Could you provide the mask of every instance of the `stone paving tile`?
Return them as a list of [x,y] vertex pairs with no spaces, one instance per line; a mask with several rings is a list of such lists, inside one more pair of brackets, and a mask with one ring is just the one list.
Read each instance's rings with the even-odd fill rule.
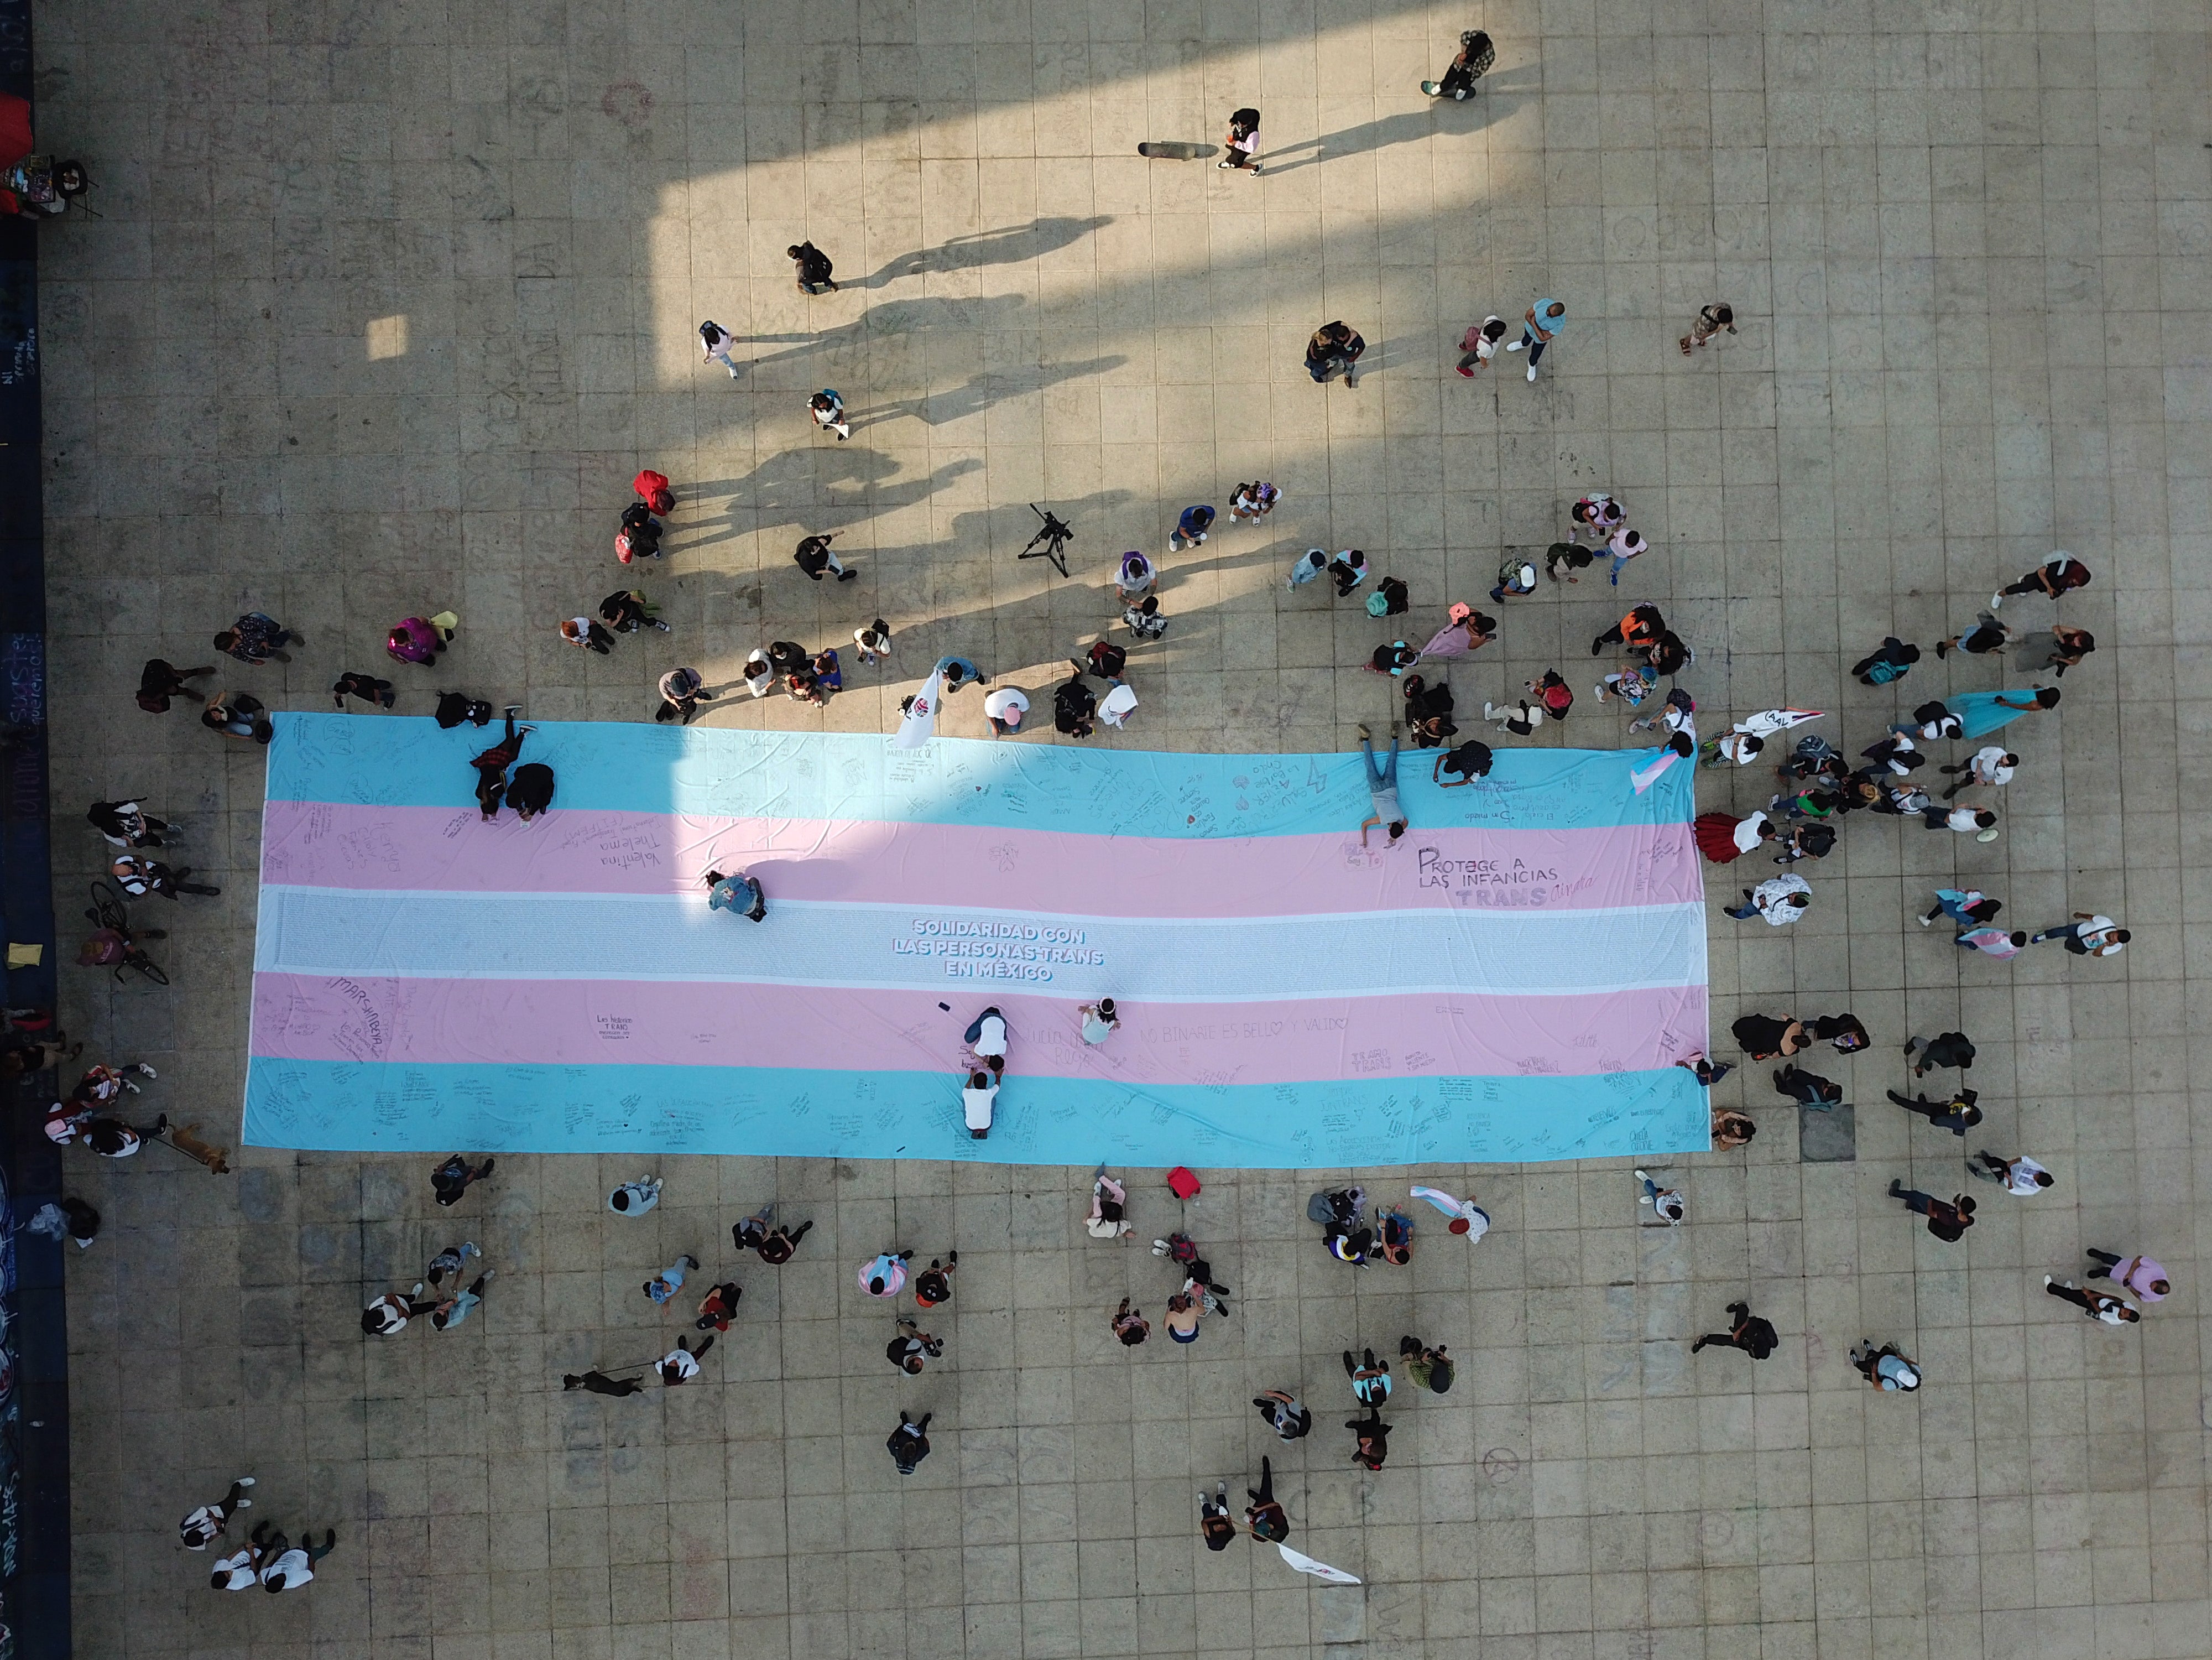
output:
[[[1303,547],[1363,545],[1425,608],[1486,590],[1505,549],[1544,546],[1581,490],[1609,485],[1654,544],[1618,597],[1658,599],[1701,654],[1688,680],[1712,721],[1784,700],[1834,710],[1854,748],[1917,698],[2000,683],[1979,659],[1869,690],[1844,669],[1887,631],[1930,642],[2057,545],[2099,572],[2066,613],[2100,639],[2057,717],[2008,729],[2025,761],[1994,845],[1855,822],[1790,934],[1713,922],[1716,1029],[1746,1007],[1854,1008],[1882,1042],[1960,1022],[1976,1037],[1990,1146],[2044,1158],[2061,1183],[1946,1247],[1905,1225],[1883,1189],[1956,1181],[1959,1146],[1888,1110],[1893,1050],[1828,1063],[1858,1103],[1856,1163],[1800,1164],[1791,1121],[1751,1067],[1720,1087],[1765,1127],[1746,1152],[1679,1159],[1692,1225],[1639,1231],[1626,1171],[1609,1164],[1465,1171],[1499,1224],[1476,1250],[1426,1235],[1413,1269],[1348,1274],[1311,1249],[1302,1177],[1214,1171],[1185,1219],[1239,1297],[1192,1353],[1112,1347],[1105,1310],[1164,1287],[1149,1256],[1081,1237],[1079,1171],[672,1159],[661,1208],[625,1221],[599,1201],[642,1161],[512,1158],[454,1213],[430,1204],[426,1163],[248,1150],[228,1183],[149,1156],[77,1177],[110,1230],[71,1269],[78,1645],[86,1654],[610,1660],[641,1656],[1445,1654],[1528,1660],[2200,1655],[2211,1591],[2197,1265],[2207,839],[2182,806],[2212,784],[2212,703],[2195,693],[2212,616],[2212,168],[2203,9],[1510,3],[1476,17],[1395,5],[962,3],[610,9],[265,4],[164,9],[113,1],[40,9],[41,137],[92,162],[102,218],[48,227],[42,276],[58,802],[136,792],[184,821],[224,897],[166,914],[170,991],[72,977],[67,1019],[106,1054],[155,1060],[159,1104],[229,1132],[242,1080],[261,762],[125,695],[143,657],[204,661],[200,641],[249,605],[307,630],[296,662],[217,677],[307,708],[405,611],[453,607],[464,631],[439,676],[395,670],[414,710],[447,679],[551,718],[642,719],[671,661],[727,682],[754,643],[893,621],[897,655],[823,710],[723,703],[710,722],[874,732],[942,649],[1036,690],[1107,622],[1109,560],[1255,475],[1286,490],[1274,519],[1166,560],[1167,638],[1132,655],[1145,708],[1119,743],[1163,748],[1346,746],[1388,699],[1358,668],[1382,626],[1279,575]],[[635,1285],[678,1250],[722,1266],[727,1226],[771,1193],[817,1228],[787,1268],[746,1272],[744,1316],[692,1388],[629,1404],[562,1395],[559,1371],[665,1345]],[[307,1596],[212,1600],[171,1522],[245,1467],[280,1525],[334,1522],[344,1540]],[[641,461],[679,481],[669,557],[636,575],[676,631],[598,660],[562,648],[552,625],[613,585],[612,519]],[[1973,961],[1905,920],[1939,880],[1996,891],[2022,924],[2102,909],[2136,930],[2124,958]],[[944,1367],[895,1379],[851,1271],[888,1241],[963,1252]],[[1458,1388],[1401,1408],[1388,1470],[1352,1473],[1332,1357],[1414,1329],[1453,1345]],[[1301,1547],[1370,1581],[1328,1590],[1193,1538],[1193,1490],[1273,1450]],[[1453,672],[1463,711],[1557,664],[1580,678],[1616,595],[1589,578],[1505,608],[1504,639]],[[479,1239],[500,1276],[471,1326],[364,1345],[352,1311],[457,1235]],[[2179,1285],[2136,1332],[2093,1329],[2034,1291],[2096,1243],[2154,1249]],[[1539,386],[1449,373],[1460,331],[1547,293],[1571,307]],[[1135,157],[1141,138],[1208,137],[1243,102],[1264,111],[1262,178]],[[1480,21],[1500,52],[1476,100],[1433,108],[1413,88]],[[1863,1335],[1900,1340],[1929,1370],[1917,1400],[1871,1398],[1842,1359]],[[1313,387],[1297,362],[1307,333],[1337,315],[1371,343],[1360,386]],[[1686,1347],[1745,1292],[1785,1336],[1765,1365]],[[1322,1429],[1280,1450],[1243,1402],[1275,1382],[1308,1392]],[[1036,500],[1076,522],[1074,578],[1015,561]],[[900,1404],[936,1410],[932,1460],[902,1481],[880,1448]],[[1732,300],[1743,331],[1686,364],[1670,343],[1708,298]],[[838,258],[842,293],[797,295],[781,249],[803,234]],[[801,584],[789,545],[836,527],[857,582]],[[700,365],[691,329],[710,313],[746,339],[739,380]],[[804,396],[830,383],[856,417],[849,445],[811,435]],[[70,912],[100,853],[64,829],[58,886]],[[1620,718],[1585,698],[1558,742],[1618,743]],[[1141,1233],[1177,1219],[1153,1172],[1134,1174]],[[1753,804],[1757,770],[1704,781],[1709,803]]]

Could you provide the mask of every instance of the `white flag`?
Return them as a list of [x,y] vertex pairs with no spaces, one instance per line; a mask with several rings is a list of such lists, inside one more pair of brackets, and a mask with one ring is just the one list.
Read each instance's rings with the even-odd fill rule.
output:
[[1294,1569],[1314,1576],[1329,1583],[1341,1584],[1358,1584],[1362,1583],[1358,1578],[1341,1570],[1319,1561],[1292,1549],[1286,1544],[1279,1542],[1278,1549],[1283,1560]]
[[903,714],[894,740],[895,748],[908,749],[918,748],[933,735],[939,702],[942,696],[943,672],[941,666],[933,671]]

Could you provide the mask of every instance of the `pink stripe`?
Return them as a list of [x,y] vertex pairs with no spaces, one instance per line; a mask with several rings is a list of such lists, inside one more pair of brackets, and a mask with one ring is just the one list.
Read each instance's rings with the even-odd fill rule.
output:
[[1173,840],[947,825],[562,811],[537,824],[480,824],[474,812],[271,800],[265,808],[263,879],[268,884],[339,888],[697,895],[706,869],[747,870],[762,879],[770,898],[1003,909],[1046,914],[1231,917],[1492,906],[1576,910],[1695,900],[1701,891],[1694,845],[1686,824],[1557,830],[1416,830],[1397,848],[1362,850],[1357,833],[1224,840]]
[[1054,1077],[1101,1077],[1139,1084],[1276,1084],[1333,1078],[1590,1074],[1662,1067],[1703,1044],[1708,1015],[1704,987],[1558,996],[1421,994],[1214,1005],[1121,1003],[1122,1028],[1102,1048],[1084,1045],[1071,1001],[975,989],[948,1014],[934,993],[719,983],[347,978],[262,973],[254,976],[253,1054],[270,1058],[414,1063],[732,1066],[874,1071],[952,1070],[967,1021],[988,997],[1007,1014],[1016,1073]]

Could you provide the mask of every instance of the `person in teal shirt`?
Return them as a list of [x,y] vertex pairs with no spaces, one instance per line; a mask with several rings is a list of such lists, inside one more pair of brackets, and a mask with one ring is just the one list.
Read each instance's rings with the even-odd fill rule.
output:
[[1955,695],[1947,700],[1950,711],[1959,716],[1963,726],[1959,737],[1970,739],[1982,737],[2000,728],[2026,713],[2054,708],[2061,699],[2061,691],[2056,688],[1974,692]]
[[1537,377],[1536,364],[1546,349],[1563,329],[1565,308],[1562,301],[1549,297],[1539,299],[1525,313],[1523,338],[1506,348],[1510,351],[1527,350],[1528,355],[1526,380],[1533,383]]

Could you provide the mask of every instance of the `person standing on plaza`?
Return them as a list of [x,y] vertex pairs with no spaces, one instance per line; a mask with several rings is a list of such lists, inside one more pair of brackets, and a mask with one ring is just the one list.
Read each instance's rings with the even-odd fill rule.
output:
[[394,706],[397,696],[391,682],[358,672],[347,672],[339,676],[331,687],[336,708],[343,710],[346,697],[351,696],[372,705],[388,709]]
[[656,723],[679,717],[681,725],[687,726],[696,717],[700,702],[712,700],[712,696],[704,690],[704,677],[696,669],[683,666],[663,673],[657,685],[662,702],[653,714]]
[[852,431],[841,396],[835,389],[824,388],[812,395],[809,401],[810,412],[818,429],[834,431],[841,442],[849,439]]
[[1294,1441],[1309,1434],[1312,1425],[1312,1414],[1290,1391],[1273,1388],[1253,1398],[1253,1403],[1261,1417],[1284,1442]]
[[1724,302],[1715,302],[1703,307],[1693,320],[1691,333],[1680,338],[1680,346],[1683,356],[1690,356],[1694,349],[1702,349],[1716,334],[1723,331],[1734,336],[1736,332],[1732,307]]
[[1462,32],[1460,49],[1439,80],[1421,82],[1421,91],[1433,98],[1449,98],[1462,102],[1474,93],[1476,82],[1493,66],[1496,54],[1491,38],[1480,29]]
[[2062,942],[2067,951],[2077,955],[2105,957],[2120,954],[2132,938],[2130,931],[2118,927],[2111,917],[2095,914],[2075,913],[2073,921],[2032,933],[2028,943],[2042,943],[2055,939]]
[[659,1204],[663,1180],[656,1176],[622,1183],[611,1191],[607,1202],[607,1208],[615,1213],[635,1217],[649,1211]]
[[191,679],[215,673],[216,666],[206,666],[179,671],[163,659],[149,659],[143,666],[136,699],[140,708],[150,713],[167,713],[172,697],[182,696],[196,702],[204,702],[204,696],[185,683]]
[[1745,903],[1738,907],[1725,908],[1725,914],[1740,921],[1759,916],[1772,927],[1786,926],[1802,920],[1811,903],[1811,886],[1805,878],[1792,873],[1786,873],[1743,890]]
[[1347,388],[1355,386],[1355,365],[1364,350],[1364,339],[1345,322],[1338,320],[1323,325],[1310,339],[1304,358],[1306,370],[1316,383],[1324,383],[1340,372],[1344,374]]
[[932,1450],[926,1432],[934,1413],[926,1413],[918,1420],[911,1419],[903,1408],[899,1413],[899,1425],[887,1439],[886,1446],[900,1475],[911,1475]]
[[2055,600],[2087,584],[2094,575],[2087,567],[2068,553],[2059,550],[2018,581],[1994,593],[1990,602],[1992,611],[1999,607],[2005,597],[2042,593]]
[[676,1347],[661,1358],[655,1369],[664,1387],[678,1387],[699,1374],[699,1359],[713,1347],[717,1340],[715,1335],[708,1335],[695,1350],[684,1336],[679,1335]]
[[732,380],[738,378],[739,371],[730,355],[735,337],[712,319],[707,319],[699,325],[698,331],[706,361],[721,362]]
[[1863,684],[1873,685],[1891,684],[1903,679],[1922,656],[1920,648],[1892,635],[1886,636],[1875,651],[1853,666],[1849,672]]
[[1201,1536],[1207,1550],[1213,1552],[1224,1551],[1237,1536],[1238,1531],[1231,1514],[1226,1495],[1226,1482],[1218,1481],[1215,1493],[1210,1496],[1202,1487],[1197,1491],[1200,1504]]
[[1954,650],[1967,654],[1987,654],[1999,651],[2012,640],[2011,631],[1991,613],[1984,611],[1979,614],[1975,626],[1955,635],[1938,642],[1935,649],[1939,660]]
[[471,1166],[465,1155],[456,1153],[433,1170],[431,1178],[434,1195],[440,1207],[450,1207],[459,1202],[470,1185],[489,1176],[495,1168],[495,1159],[487,1157],[479,1165]]
[[925,1368],[926,1359],[942,1356],[943,1341],[921,1330],[917,1322],[903,1313],[896,1317],[896,1335],[886,1344],[885,1356],[896,1368],[909,1375],[920,1375]]
[[1351,1458],[1371,1473],[1379,1471],[1383,1468],[1388,1454],[1388,1438],[1391,1427],[1381,1419],[1378,1406],[1370,1404],[1364,1417],[1346,1420],[1345,1426],[1355,1433],[1355,1448]]
[[1940,1067],[1956,1067],[1962,1072],[1972,1067],[1976,1053],[1975,1046],[1960,1031],[1945,1031],[1930,1039],[1913,1035],[1903,1047],[1903,1052],[1909,1059],[1917,1049],[1921,1056],[1912,1066],[1915,1077],[1924,1077],[1929,1071]]
[[855,579],[857,573],[844,567],[830,548],[831,540],[842,532],[808,535],[799,542],[793,556],[795,563],[812,580],[818,582],[825,573],[835,575],[841,582]]
[[884,618],[877,618],[872,623],[855,629],[854,635],[858,659],[861,665],[872,666],[891,654],[891,629]]
[[1216,511],[1211,505],[1197,504],[1184,508],[1170,538],[1171,550],[1181,550],[1203,544],[1216,518]]
[[2109,1292],[2079,1288],[2069,1282],[2057,1280],[2047,1273],[2043,1278],[2045,1293],[2081,1306],[2086,1316],[2109,1325],[2138,1323],[2141,1318],[2141,1311]]
[[1711,1344],[1739,1347],[1756,1362],[1771,1357],[1779,1341],[1774,1328],[1765,1317],[1753,1315],[1747,1303],[1738,1302],[1728,1305],[1728,1312],[1734,1317],[1731,1328],[1727,1333],[1709,1333],[1697,1338],[1690,1347],[1692,1354]]
[[1336,582],[1336,597],[1347,597],[1370,575],[1368,562],[1363,550],[1348,549],[1340,551],[1327,563],[1328,573]]
[[1994,744],[1979,750],[1966,762],[1942,766],[1939,769],[1942,774],[1954,775],[1954,781],[1942,792],[1943,800],[1951,800],[1969,786],[1978,784],[1989,787],[2000,787],[2008,783],[2015,775],[2020,757]]
[[2015,670],[2028,673],[2049,669],[2054,677],[2063,677],[2069,668],[2079,666],[2096,648],[2094,635],[2085,629],[2057,623],[2051,629],[2033,632],[2021,638],[2014,648],[2014,664]]
[[895,1298],[903,1287],[908,1277],[907,1265],[916,1253],[910,1248],[898,1252],[886,1251],[878,1254],[859,1271],[859,1283],[862,1290],[874,1298]]
[[1553,342],[1563,328],[1566,308],[1562,301],[1547,297],[1540,299],[1525,313],[1523,337],[1505,348],[1509,352],[1526,350],[1528,354],[1526,380],[1532,383],[1537,379],[1537,364],[1547,346]]
[[1248,1487],[1249,1505],[1244,1515],[1255,1538],[1265,1542],[1281,1543],[1288,1538],[1290,1529],[1286,1511],[1273,1493],[1271,1458],[1263,1455],[1261,1481],[1258,1487]]
[[2085,1279],[2112,1280],[2126,1286],[2146,1303],[2163,1300],[2172,1289],[2166,1270],[2154,1260],[2140,1254],[2124,1259],[2120,1256],[2092,1247],[2086,1252],[2096,1265],[2087,1270]]
[[333,1551],[336,1541],[335,1529],[326,1529],[325,1541],[319,1548],[313,1543],[311,1529],[304,1529],[299,1546],[290,1546],[281,1531],[264,1538],[264,1529],[270,1526],[265,1523],[258,1525],[252,1537],[270,1559],[259,1572],[262,1588],[271,1595],[302,1587],[314,1579],[313,1565]]
[[2055,1185],[2055,1177],[2037,1161],[2023,1154],[2004,1159],[1984,1150],[1978,1150],[1966,1164],[1968,1175],[1999,1183],[2008,1193],[2020,1196],[2032,1196]]
[[1893,1179],[1888,1189],[1889,1196],[1899,1200],[1909,1211],[1924,1215],[1927,1229],[1933,1236],[1949,1243],[1960,1240],[1966,1230],[1974,1225],[1976,1201],[1966,1194],[1956,1195],[1951,1201],[1944,1201],[1923,1191],[1905,1189],[1900,1180]]
[[834,266],[832,260],[809,240],[787,247],[787,254],[793,262],[796,283],[799,292],[810,295],[836,292],[837,285],[832,279]]

